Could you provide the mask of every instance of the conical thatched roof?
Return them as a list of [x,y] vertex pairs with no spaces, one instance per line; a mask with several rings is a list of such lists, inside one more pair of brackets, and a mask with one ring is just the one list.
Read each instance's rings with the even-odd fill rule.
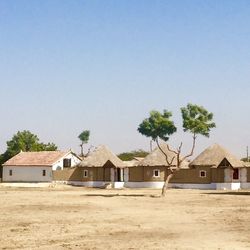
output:
[[127,161],[123,161],[124,164],[128,167],[132,167],[139,166],[137,165],[141,162],[139,160],[133,159],[134,160]]
[[[164,155],[158,147],[156,147],[153,151],[142,160],[138,163],[138,166],[164,166],[169,167],[168,163],[167,163],[165,155]],[[175,157],[172,164],[174,167],[176,164],[176,154],[168,150],[167,145],[168,144],[163,143],[159,145],[168,156],[169,163],[171,161],[173,157]],[[188,163],[187,161],[183,161],[181,166],[182,168],[186,168],[188,167]]]
[[120,167],[118,168],[126,167],[122,160],[121,160],[105,146],[104,145],[100,145],[84,159],[83,160],[78,166],[83,167],[103,167],[107,162],[111,162],[115,167]]
[[199,155],[190,163],[190,166],[211,166],[218,167],[223,160],[225,159],[229,162],[232,167],[244,167],[244,163],[230,153],[225,149],[219,145],[218,144],[214,144],[206,149]]

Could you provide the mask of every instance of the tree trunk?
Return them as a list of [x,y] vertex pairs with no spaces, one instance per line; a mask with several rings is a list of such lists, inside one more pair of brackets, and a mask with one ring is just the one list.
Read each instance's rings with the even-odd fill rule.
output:
[[83,154],[83,144],[80,145],[81,149],[81,157],[85,156]]
[[171,179],[174,175],[174,174],[172,171],[167,177],[164,184],[162,188],[162,191],[161,196],[164,197],[166,196],[166,192],[168,187],[168,184]]

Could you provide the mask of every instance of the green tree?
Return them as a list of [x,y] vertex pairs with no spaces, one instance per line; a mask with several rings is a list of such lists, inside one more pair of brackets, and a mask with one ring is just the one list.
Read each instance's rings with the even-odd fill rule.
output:
[[81,148],[81,154],[82,158],[84,156],[83,151],[83,145],[87,143],[88,143],[90,134],[90,131],[89,130],[85,130],[77,137],[79,138],[81,142],[80,146]]
[[33,134],[29,131],[27,130],[23,130],[25,131],[19,131],[14,135],[10,141],[7,141],[7,148],[5,152],[0,156],[0,164],[4,163],[6,161],[17,154],[21,151],[26,151],[24,152],[33,151],[53,151],[57,150],[57,146],[53,143],[47,143],[49,144],[41,143],[40,144],[39,139],[37,135]]
[[53,143],[46,143],[48,144],[43,143],[39,143],[38,148],[37,146],[37,151],[55,151],[57,150],[57,146]]
[[135,157],[146,157],[149,153],[141,149],[137,150],[136,150],[129,152],[124,152],[119,154],[118,156],[121,160],[126,161],[134,160],[132,159]]
[[245,158],[241,158],[241,161],[246,162],[250,162],[249,160],[249,156],[248,159],[246,156]]
[[[166,142],[169,140],[170,136],[174,134],[177,130],[177,129],[174,123],[171,119],[172,113],[166,110],[161,113],[157,111],[151,111],[149,118],[143,120],[141,124],[139,125],[138,130],[141,134],[152,139],[157,145],[161,152],[165,155],[167,164],[170,171],[170,174],[165,178],[165,182],[162,189],[162,196],[166,196],[166,191],[169,182],[174,175],[176,171],[180,170],[182,162],[193,155],[196,141],[197,135],[203,135],[209,138],[210,130],[216,126],[213,120],[213,114],[208,112],[204,107],[192,104],[188,104],[186,107],[182,107],[181,109],[183,124],[183,128],[184,132],[190,132],[192,135],[192,145],[190,153],[183,157],[181,156],[181,152],[183,143],[182,141],[176,150],[171,149],[167,143],[168,150],[176,155],[171,159],[169,159],[168,155],[163,151],[160,145],[159,140],[160,139]],[[173,161],[176,160],[176,165],[173,169]]]

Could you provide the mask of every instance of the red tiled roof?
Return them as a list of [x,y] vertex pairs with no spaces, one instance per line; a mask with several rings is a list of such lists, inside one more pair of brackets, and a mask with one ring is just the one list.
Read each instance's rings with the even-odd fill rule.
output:
[[41,151],[39,152],[21,152],[4,163],[3,166],[52,166],[55,162],[59,160],[69,152],[61,151]]

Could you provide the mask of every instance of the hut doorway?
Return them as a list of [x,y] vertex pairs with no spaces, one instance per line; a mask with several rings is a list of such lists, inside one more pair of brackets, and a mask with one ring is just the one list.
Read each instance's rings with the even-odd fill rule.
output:
[[120,168],[116,168],[115,171],[115,182],[123,182],[124,180],[123,171],[124,170]]
[[238,180],[239,178],[239,169],[237,168],[235,169],[233,169],[233,180]]

